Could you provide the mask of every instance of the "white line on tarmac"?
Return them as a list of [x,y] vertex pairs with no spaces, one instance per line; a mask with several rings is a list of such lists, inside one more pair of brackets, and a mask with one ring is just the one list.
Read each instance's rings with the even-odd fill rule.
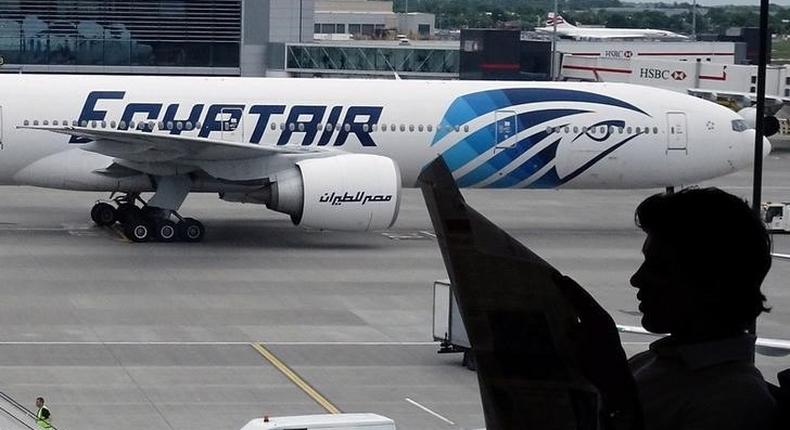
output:
[[426,407],[415,401],[409,398],[405,398],[405,401],[417,407],[439,419],[450,425],[455,425],[454,422],[439,414]]

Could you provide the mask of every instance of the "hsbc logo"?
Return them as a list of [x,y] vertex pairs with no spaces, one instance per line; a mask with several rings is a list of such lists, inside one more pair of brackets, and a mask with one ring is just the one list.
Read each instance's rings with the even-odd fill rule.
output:
[[684,80],[687,78],[687,74],[683,70],[678,70],[672,71],[668,69],[644,68],[640,69],[639,77],[644,79],[665,80],[669,80],[671,79],[681,81],[679,80]]
[[633,52],[629,50],[606,50],[602,53],[604,57],[615,58],[620,58],[629,59],[633,56]]

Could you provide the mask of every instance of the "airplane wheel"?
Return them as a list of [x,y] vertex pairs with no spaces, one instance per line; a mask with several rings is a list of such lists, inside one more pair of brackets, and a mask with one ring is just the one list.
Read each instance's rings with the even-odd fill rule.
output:
[[177,224],[178,234],[181,239],[187,242],[199,242],[203,239],[205,232],[205,228],[198,220],[191,218],[186,218]]
[[116,209],[111,205],[107,203],[96,203],[91,210],[91,217],[94,223],[99,226],[108,226],[113,224],[116,222],[117,216]]
[[142,210],[133,204],[129,203],[123,203],[118,206],[117,213],[117,218],[121,223],[125,224],[130,223],[135,220],[139,220],[139,218],[142,218]]
[[124,235],[130,240],[134,242],[148,242],[152,237],[154,232],[151,223],[141,218],[138,218],[124,224]]
[[178,232],[175,223],[169,220],[159,220],[155,222],[156,235],[157,239],[163,242],[171,242],[175,240]]

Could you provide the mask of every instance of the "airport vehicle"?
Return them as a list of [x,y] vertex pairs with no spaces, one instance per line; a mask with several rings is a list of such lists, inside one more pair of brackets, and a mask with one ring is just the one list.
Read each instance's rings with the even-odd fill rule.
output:
[[549,34],[554,34],[556,24],[556,33],[558,37],[582,40],[624,40],[647,39],[688,39],[688,37],[666,30],[644,29],[614,28],[606,28],[578,27],[569,23],[560,15],[555,16],[553,12],[549,12],[545,27],[536,27],[535,31],[540,33]]
[[768,202],[762,204],[762,212],[763,220],[769,232],[790,232],[790,202],[774,203]]
[[471,370],[474,370],[474,364],[471,352],[471,345],[465,328],[456,297],[449,279],[434,281],[433,326],[433,339],[440,342],[439,353],[463,353],[463,365]]
[[380,415],[369,413],[355,413],[351,414],[330,414],[261,418],[252,420],[240,430],[284,430],[288,429],[311,430],[317,429],[328,430],[395,430],[396,426],[393,420]]
[[[401,187],[414,187],[420,170],[439,155],[445,159],[460,186],[487,188],[654,188],[690,184],[736,171],[751,164],[754,133],[735,112],[704,100],[664,90],[625,84],[473,81],[359,80],[129,76],[0,75],[0,185],[21,185],[115,193],[92,207],[91,217],[99,226],[120,222],[126,235],[133,241],[202,240],[205,230],[198,220],[182,217],[177,211],[190,192],[215,192],[224,201],[265,204],[269,209],[288,214],[296,225],[320,229],[358,231],[381,230],[391,226],[397,217]],[[146,203],[139,196],[145,192],[155,192]]]

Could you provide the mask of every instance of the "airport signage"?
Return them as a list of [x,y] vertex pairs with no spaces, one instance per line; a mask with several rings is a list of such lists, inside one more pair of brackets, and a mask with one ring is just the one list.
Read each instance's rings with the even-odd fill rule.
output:
[[687,78],[687,74],[682,70],[677,70],[673,71],[669,69],[647,68],[640,68],[639,77],[644,79],[665,80],[684,80]]
[[605,50],[603,56],[610,58],[627,59],[631,59],[633,56],[633,51],[629,50]]

